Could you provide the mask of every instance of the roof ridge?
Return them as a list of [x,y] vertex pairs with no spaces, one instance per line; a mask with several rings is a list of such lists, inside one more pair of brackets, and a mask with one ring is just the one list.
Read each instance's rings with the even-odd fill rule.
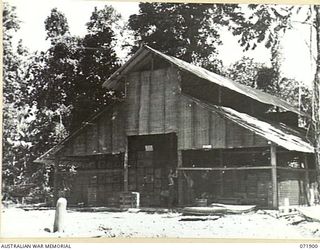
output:
[[[144,47],[160,56],[170,60],[174,60],[179,62],[182,64],[186,64],[192,67],[193,68],[203,72],[204,73],[214,77],[214,78],[218,78],[217,80],[223,81],[227,81],[228,83],[233,85],[238,88],[237,90],[233,89],[229,86],[222,86],[230,89],[254,99],[257,100],[257,99],[252,97],[249,92],[254,92],[258,93],[263,96],[272,99],[277,99],[277,101],[282,102],[277,105],[273,104],[275,106],[279,106],[285,109],[295,113],[305,115],[303,116],[309,117],[309,115],[304,112],[299,110],[294,106],[283,99],[279,97],[263,91],[262,90],[253,88],[249,86],[238,83],[231,79],[208,70],[204,68],[182,60],[173,56],[167,55],[157,50],[150,47],[151,46],[144,45]],[[208,81],[210,81],[215,83],[221,86],[221,82],[215,82],[207,78],[203,75],[205,77],[201,77]],[[188,70],[191,73],[195,73],[190,70]],[[258,101],[262,102],[262,100]],[[199,75],[196,76],[200,77]],[[264,103],[266,103],[265,100]],[[288,107],[283,107],[286,106]]]

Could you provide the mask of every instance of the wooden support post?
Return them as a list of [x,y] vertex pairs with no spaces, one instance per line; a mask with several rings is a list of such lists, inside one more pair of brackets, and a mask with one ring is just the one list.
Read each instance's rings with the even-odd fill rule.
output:
[[191,105],[191,147],[194,148],[195,148],[197,140],[196,137],[196,106],[195,102],[192,102]]
[[310,187],[309,170],[307,155],[306,154],[302,155],[304,156],[304,160],[305,172],[305,191],[307,199],[307,204],[310,205],[310,196],[309,191]]
[[[223,186],[224,182],[223,184],[224,180],[223,175],[224,175],[224,171],[221,171],[220,174],[220,195],[223,196],[224,194],[224,186],[223,188],[224,184]],[[223,154],[222,149],[219,149],[219,167],[222,168],[223,168]]]
[[218,104],[220,105],[222,101],[222,89],[220,85],[218,87]]
[[[181,206],[182,206],[184,202],[183,195],[183,173],[180,171],[178,171],[178,205]],[[182,168],[182,154],[181,150],[178,150],[177,153],[177,169]]]
[[124,175],[123,177],[124,183],[124,192],[128,192],[128,138],[125,143],[126,143],[125,147],[124,158],[124,173],[123,171]]
[[272,168],[271,171],[272,179],[273,197],[272,201],[273,207],[274,209],[278,209],[278,188],[277,171],[277,162],[276,149],[276,145],[272,143],[270,148],[271,160],[271,164]]
[[56,158],[54,164],[54,174],[53,179],[54,177],[53,187],[54,203],[53,205],[52,203],[53,207],[55,203],[56,204],[57,201],[59,197],[58,196],[58,179],[59,161],[60,161],[59,158]]

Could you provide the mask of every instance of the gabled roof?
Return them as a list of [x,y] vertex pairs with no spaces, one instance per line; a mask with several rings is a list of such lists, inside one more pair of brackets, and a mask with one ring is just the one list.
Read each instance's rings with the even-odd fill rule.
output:
[[155,55],[160,57],[179,68],[180,70],[188,72],[200,78],[229,89],[236,92],[251,98],[262,103],[279,107],[285,110],[293,112],[301,115],[308,116],[307,114],[299,110],[290,104],[283,100],[277,97],[264,92],[260,90],[249,87],[235,82],[228,78],[224,77],[200,67],[176,58],[171,56],[166,55],[150,47],[145,45],[138,50],[130,59],[104,82],[103,87],[111,89],[116,89],[120,83],[118,81],[128,73],[136,64],[140,62],[147,57],[151,55]]
[[230,120],[235,123],[276,144],[282,147],[291,151],[296,151],[308,153],[314,153],[314,148],[313,146],[302,133],[282,123],[269,122],[263,121],[244,113],[241,113],[233,109],[226,107],[219,106],[206,103],[195,98],[187,95],[182,95],[184,96],[210,111],[217,113],[224,118]]
[[[271,123],[263,121],[244,113],[239,112],[230,108],[226,107],[209,104],[198,99],[185,94],[181,94],[186,98],[196,103],[211,112],[215,112],[216,113],[225,119],[229,120],[243,127],[284,148],[288,150],[309,153],[314,153],[314,148],[307,138],[298,131],[281,123]],[[52,161],[57,153],[62,149],[68,141],[76,136],[88,126],[92,122],[99,118],[103,113],[110,109],[113,105],[112,105],[95,115],[79,129],[63,140],[60,143],[53,147],[35,160],[36,163],[44,163],[48,161]]]
[[68,136],[57,144],[44,153],[35,160],[33,161],[36,163],[45,163],[48,159],[52,160],[53,157],[54,159],[54,155],[64,148],[65,144],[73,138],[80,134],[83,130],[89,126],[96,120],[106,112],[108,111],[118,103],[113,103],[103,109],[99,112],[91,116],[87,121],[83,122],[83,125],[78,129],[73,132]]

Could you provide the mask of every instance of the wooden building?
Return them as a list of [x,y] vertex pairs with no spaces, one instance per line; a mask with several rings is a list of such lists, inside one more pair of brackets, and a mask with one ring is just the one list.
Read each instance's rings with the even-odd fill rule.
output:
[[[122,101],[108,107],[91,119],[80,129],[43,155],[36,161],[49,164],[55,164],[55,191],[66,190],[69,203],[76,205],[80,203],[95,206],[119,206],[119,193],[125,191],[134,191],[140,193],[141,206],[165,207],[172,192],[168,194],[168,175],[170,168],[178,171],[176,190],[176,205],[182,206],[193,204],[196,199],[205,198],[209,202],[218,202],[244,204],[256,204],[261,207],[278,208],[287,198],[291,205],[307,204],[309,185],[315,181],[314,147],[307,137],[307,131],[298,127],[298,118],[308,116],[279,98],[255,89],[237,83],[204,69],[144,46],[137,51],[131,58],[104,83],[104,87],[125,93]],[[77,169],[72,173],[67,169]]]

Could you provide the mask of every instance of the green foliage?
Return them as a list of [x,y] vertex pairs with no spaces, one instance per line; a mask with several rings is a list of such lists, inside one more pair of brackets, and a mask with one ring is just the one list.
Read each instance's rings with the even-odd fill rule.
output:
[[133,51],[136,51],[141,44],[146,44],[169,55],[172,55],[185,61],[194,63],[211,70],[219,71],[219,67],[215,66],[220,63],[216,56],[217,54],[217,47],[221,42],[218,27],[221,25],[227,25],[231,14],[236,18],[238,5],[201,4],[187,3],[189,4],[175,3],[139,3],[140,10],[139,14],[130,16],[129,21],[129,27],[133,30],[136,41]]
[[[300,95],[301,99],[300,105],[306,112],[308,104],[308,96],[310,93],[305,89],[299,88],[299,84],[295,80],[284,77],[281,72],[282,55],[281,52],[281,38],[286,31],[286,30],[291,28],[291,20],[293,13],[293,7],[277,5],[265,5],[249,4],[247,7],[248,14],[239,19],[233,19],[233,24],[231,28],[233,34],[240,37],[239,42],[245,51],[251,49],[255,49],[259,43],[263,43],[265,47],[270,49],[271,57],[271,68],[261,65],[255,69],[255,85],[252,85],[264,91],[282,98],[297,106],[299,105],[299,101],[294,97],[290,97],[294,92],[305,93],[306,98],[303,98],[304,95]],[[252,79],[252,75],[249,74],[249,79]],[[254,72],[251,69],[248,71],[243,72]]]
[[51,109],[63,105],[72,108],[71,117],[63,117],[63,120],[66,125],[68,132],[81,126],[82,122],[91,114],[98,111],[110,102],[114,98],[113,93],[109,93],[102,89],[102,82],[119,67],[118,60],[114,50],[115,37],[112,29],[119,19],[119,15],[109,5],[100,10],[95,8],[87,25],[88,34],[83,38],[76,37],[72,36],[64,29],[62,33],[56,32],[51,32],[51,27],[55,27],[56,23],[63,27],[68,27],[67,21],[63,14],[55,9],[52,10],[51,14],[46,20],[47,33],[51,34],[49,37],[52,45],[46,54],[45,52],[39,60],[39,70],[38,75],[37,100],[43,105]]
[[55,8],[51,10],[51,14],[50,15],[45,21],[45,29],[47,32],[47,39],[50,39],[51,43],[54,44],[56,39],[60,38],[69,33],[69,28],[66,17],[62,13],[57,10],[57,8]]
[[242,47],[244,47],[244,50],[255,49],[259,43],[264,42],[265,48],[271,48],[274,44],[278,43],[278,36],[282,31],[282,35],[290,26],[290,19],[292,14],[291,9],[293,8],[289,7],[280,5],[264,4],[249,4],[246,10],[249,14],[245,16],[243,14],[242,18],[232,18],[233,25],[231,27],[233,34],[240,37],[239,42]]
[[[277,96],[290,103],[294,106],[307,113],[311,116],[311,91],[306,86],[299,82],[293,79],[288,78],[280,74],[273,68],[267,67],[260,63],[255,62],[252,58],[244,57],[238,61],[231,65],[224,73],[228,77],[238,83],[262,90],[273,95]],[[277,83],[274,83],[275,79],[279,79]]]
[[231,79],[238,83],[249,86],[255,88],[257,87],[257,79],[258,71],[264,66],[260,63],[256,63],[252,58],[246,57],[244,56],[238,61],[233,64],[228,68],[224,74]]
[[51,47],[45,52],[37,52],[33,54],[24,49],[21,42],[16,48],[12,43],[12,39],[19,28],[19,22],[16,17],[15,9],[7,4],[4,4],[3,14],[4,36],[4,75],[3,84],[4,88],[3,121],[3,180],[7,191],[12,194],[19,193],[19,187],[24,187],[24,191],[32,195],[43,196],[50,194],[50,189],[48,189],[50,168],[40,167],[33,162],[40,155],[59,142],[69,134],[72,127],[81,126],[81,122],[112,101],[115,97],[114,93],[106,93],[102,88],[103,81],[119,67],[113,47],[115,43],[114,33],[112,29],[119,18],[112,8],[107,6],[101,10],[95,9],[88,24],[88,34],[83,38],[71,36],[69,32],[67,20],[63,14],[56,9],[52,10],[50,15],[45,22],[47,37],[51,43]]
[[35,75],[38,57],[39,56],[31,54],[23,47],[21,41],[16,48],[13,44],[12,39],[19,27],[19,22],[16,17],[15,8],[5,3],[3,11],[4,36],[3,59],[3,143],[2,174],[5,192],[9,195],[28,195],[28,192],[35,186],[40,187],[47,186],[48,180],[44,177],[46,173],[45,169],[41,168],[41,178],[35,179],[31,177],[35,174],[37,166],[33,162],[36,158],[55,142],[65,136],[65,131],[63,131],[63,125],[54,121],[59,109],[62,110],[61,106],[52,113],[47,107],[40,106],[36,97],[35,92],[38,86],[36,81],[37,75]]
[[119,67],[118,59],[114,49],[115,39],[115,34],[112,28],[116,27],[120,17],[111,6],[105,6],[103,9],[99,10],[95,8],[90,18],[90,21],[86,24],[88,33],[80,42],[81,47],[78,65],[78,72],[74,91],[77,95],[73,103],[74,108],[73,117],[74,128],[88,117],[87,114],[91,114],[100,110],[111,102],[116,98],[113,92],[108,92],[104,89],[102,87],[103,82]]

